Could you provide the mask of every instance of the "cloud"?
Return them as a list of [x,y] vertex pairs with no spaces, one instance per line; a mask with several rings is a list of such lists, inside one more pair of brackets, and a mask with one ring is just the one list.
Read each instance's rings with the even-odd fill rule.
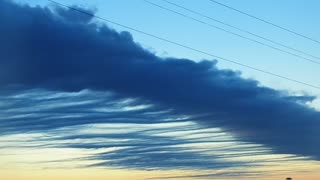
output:
[[[229,70],[221,70],[216,67],[216,61],[207,61],[195,62],[189,59],[161,58],[144,49],[136,43],[128,32],[117,32],[104,25],[99,25],[92,22],[91,18],[76,20],[74,15],[70,16],[71,12],[58,8],[53,11],[47,8],[20,6],[7,1],[0,1],[0,8],[0,66],[0,87],[7,87],[15,85],[31,88],[41,88],[71,92],[86,89],[115,92],[125,97],[138,98],[144,101],[152,102],[157,107],[171,109],[177,113],[198,117],[193,120],[202,125],[212,127],[220,127],[245,141],[263,144],[272,148],[276,152],[310,156],[316,159],[320,159],[320,139],[320,112],[306,106],[305,102],[315,98],[308,96],[294,96],[259,85],[257,81],[241,78],[239,73]],[[57,125],[53,119],[50,124],[36,124],[45,128]],[[74,123],[72,117],[65,125]],[[28,118],[22,118],[21,122],[28,122]]]
[[220,129],[201,126],[193,121],[191,117],[176,114],[170,110],[162,109],[155,109],[152,104],[140,104],[139,99],[123,98],[117,98],[113,93],[99,92],[88,90],[77,92],[61,92],[33,89],[7,92],[1,91],[0,96],[1,134],[0,139],[0,168],[17,167],[30,167],[37,169],[100,168],[134,169],[135,170],[179,171],[183,173],[166,173],[166,176],[179,176],[182,180],[187,177],[212,179],[224,177],[239,176],[248,177],[252,175],[262,176],[297,170],[315,171],[320,168],[307,159],[291,155],[272,154],[269,148],[259,145],[242,142]]

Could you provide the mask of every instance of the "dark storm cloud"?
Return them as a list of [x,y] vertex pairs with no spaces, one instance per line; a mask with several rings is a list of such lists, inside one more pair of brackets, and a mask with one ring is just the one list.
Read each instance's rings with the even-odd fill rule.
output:
[[214,61],[202,61],[197,63],[187,59],[168,58],[164,59],[156,56],[135,43],[128,32],[119,33],[105,26],[93,23],[91,17],[87,18],[83,17],[78,19],[72,12],[58,8],[53,12],[46,8],[22,6],[15,5],[8,1],[0,1],[0,8],[0,86],[21,85],[28,87],[53,89],[63,91],[76,91],[84,89],[91,89],[101,91],[113,91],[125,96],[141,98],[184,114],[200,115],[196,122],[205,125],[210,125],[221,127],[245,141],[253,142],[270,146],[277,152],[311,156],[320,160],[320,132],[320,113],[306,106],[305,102],[313,99],[313,97],[305,96],[290,96],[283,92],[260,86],[257,81],[240,78],[240,74],[229,70],[219,70]]

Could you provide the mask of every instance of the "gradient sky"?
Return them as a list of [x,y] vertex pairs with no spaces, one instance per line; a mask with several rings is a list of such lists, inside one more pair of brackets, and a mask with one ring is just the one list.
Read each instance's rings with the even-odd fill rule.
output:
[[[296,179],[306,179],[315,180],[320,178],[319,110],[320,106],[318,89],[287,81],[235,65],[163,42],[117,26],[93,19],[87,22],[82,15],[79,22],[71,22],[77,14],[58,7],[44,0],[16,0],[20,5],[4,2],[0,7],[9,10],[0,12],[0,22],[7,28],[1,29],[0,62],[0,88],[0,179],[105,179],[227,179],[250,178],[263,180],[282,179],[290,175]],[[94,0],[90,1],[60,0],[59,2],[95,11],[97,15],[140,30],[223,57],[294,79],[319,86],[320,65],[291,56],[192,21],[149,4],[142,0]],[[320,16],[318,0],[303,1],[283,1],[220,0],[224,3],[314,38],[320,41],[320,25],[314,21]],[[169,0],[198,12],[303,51],[314,56],[320,57],[319,44],[285,32],[212,3],[208,0],[196,1]],[[252,38],[248,35],[179,9],[161,0],[151,0],[155,3]],[[53,13],[43,13],[45,7],[49,7]],[[93,32],[90,23],[94,24],[99,31]],[[21,7],[21,3],[33,7],[41,5],[37,8]],[[82,53],[79,49],[83,47],[90,49]],[[129,33],[116,33],[127,30]],[[215,93],[222,93],[219,98]],[[310,58],[319,62],[318,58]]]

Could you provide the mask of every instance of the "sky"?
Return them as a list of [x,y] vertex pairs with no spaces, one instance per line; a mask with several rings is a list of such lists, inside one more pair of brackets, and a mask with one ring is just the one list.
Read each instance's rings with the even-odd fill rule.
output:
[[[72,10],[44,0],[1,0],[0,8],[0,76],[0,179],[7,179],[118,179],[257,179],[262,180],[281,179],[290,176],[296,179],[319,179],[320,159],[320,112],[319,89],[282,79],[197,52],[171,44]],[[320,44],[289,33],[226,8],[210,1],[154,0],[111,1],[94,0],[90,1],[60,0],[58,2],[107,19],[195,49],[315,86],[319,86],[319,50]],[[315,21],[320,15],[318,9],[320,2],[315,0],[305,1],[284,1],[220,0],[225,4],[318,40],[320,27]],[[171,3],[179,5],[204,15],[200,16],[178,7]],[[238,28],[238,30],[218,23],[212,18]],[[264,40],[251,34],[273,40],[279,45]],[[291,48],[283,48],[279,43]],[[301,52],[292,51],[293,47]]]

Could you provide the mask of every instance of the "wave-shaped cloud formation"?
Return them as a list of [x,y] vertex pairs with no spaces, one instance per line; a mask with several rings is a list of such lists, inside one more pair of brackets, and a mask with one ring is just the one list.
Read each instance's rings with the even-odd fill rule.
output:
[[140,98],[154,103],[161,107],[166,107],[181,113],[192,115],[198,115],[197,122],[204,125],[224,128],[243,140],[266,145],[278,152],[309,156],[320,160],[320,144],[319,140],[320,116],[319,112],[306,106],[305,102],[311,100],[315,97],[303,96],[290,96],[285,93],[265,87],[261,87],[257,81],[240,78],[240,74],[230,70],[219,70],[214,61],[207,61],[195,62],[187,59],[167,58],[160,58],[136,44],[128,31],[119,33],[103,25],[94,23],[89,17],[77,18],[73,12],[65,9],[57,8],[52,11],[47,8],[23,6],[4,0],[0,2],[0,65],[0,86],[21,85],[28,87],[53,89],[63,91],[78,91],[82,89],[91,89],[101,91],[114,91],[124,96]]

